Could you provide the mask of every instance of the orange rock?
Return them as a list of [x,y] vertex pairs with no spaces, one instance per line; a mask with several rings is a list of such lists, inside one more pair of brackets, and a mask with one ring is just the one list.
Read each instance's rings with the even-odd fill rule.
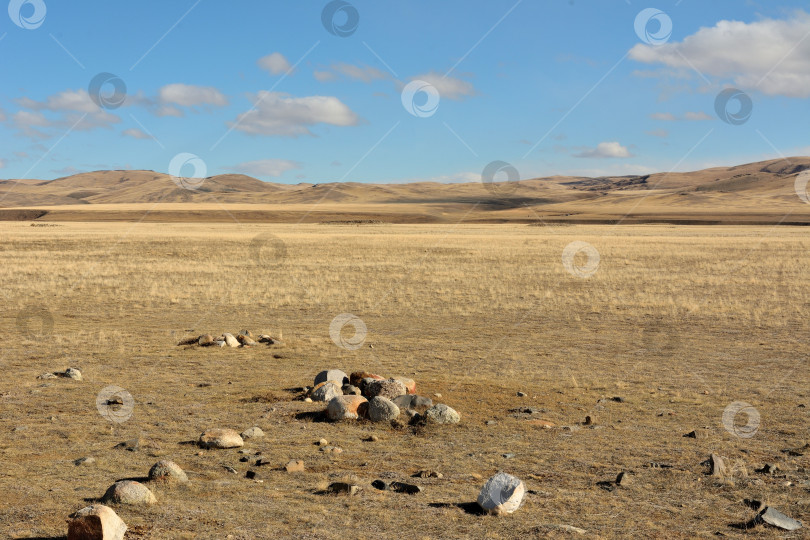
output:
[[351,373],[350,378],[350,383],[351,385],[359,387],[361,381],[365,378],[384,379],[384,377],[374,374],[369,373],[364,371],[359,371]]
[[364,397],[356,395],[343,395],[334,398],[330,401],[327,407],[327,417],[331,420],[336,421],[346,419],[357,419],[365,414],[367,405],[367,401]]
[[409,378],[403,377],[394,377],[394,379],[399,381],[404,384],[408,394],[416,394],[416,384],[414,380]]

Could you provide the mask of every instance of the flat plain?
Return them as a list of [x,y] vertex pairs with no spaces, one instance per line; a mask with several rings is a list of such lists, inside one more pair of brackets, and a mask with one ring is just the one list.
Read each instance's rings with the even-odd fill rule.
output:
[[[63,538],[67,515],[97,498],[117,479],[143,477],[157,459],[173,459],[189,473],[187,486],[153,486],[158,503],[149,507],[115,507],[130,528],[126,538],[449,538],[579,537],[568,526],[584,529],[587,538],[799,538],[803,532],[736,528],[755,516],[743,499],[759,499],[806,524],[810,518],[810,457],[786,453],[809,440],[810,374],[807,363],[807,321],[810,314],[810,241],[805,227],[763,226],[403,224],[41,223],[19,221],[0,224],[4,340],[0,394],[0,530],[10,538]],[[295,388],[309,385],[320,370],[330,368],[412,377],[419,393],[454,407],[463,416],[460,425],[395,428],[365,421],[328,423],[313,418],[325,405],[303,402]],[[500,469],[521,478],[529,491],[521,510],[504,517],[477,515],[473,504],[485,480]],[[208,427],[243,429],[260,426],[267,436],[245,442],[271,464],[255,468],[235,450],[203,450],[189,443]],[[176,346],[183,337],[243,330],[280,337],[284,345],[229,349]],[[135,400],[131,419],[111,423],[96,410],[97,394],[109,384],[125,388]],[[360,317],[369,330],[361,349],[338,348],[329,335],[330,321],[343,312]],[[588,242],[600,255],[591,277],[566,270],[561,254],[572,241]],[[378,478],[418,483],[424,492],[412,496],[373,489],[369,483]],[[731,478],[712,478],[703,462],[714,452],[736,465]],[[348,478],[364,489],[354,497],[319,494],[328,483]],[[84,381],[36,379],[41,373],[80,367]],[[742,413],[724,425],[723,411],[741,401],[751,405],[759,419]],[[276,469],[292,458],[305,461],[306,472],[292,474]],[[325,455],[314,443],[323,437],[344,450],[340,455]],[[147,444],[134,453],[114,447],[138,436]],[[630,485],[610,485],[621,471],[630,472]],[[443,479],[411,477],[425,469],[441,472]],[[73,461],[86,455],[97,458],[94,466],[75,466]],[[767,463],[780,466],[776,475],[754,472]],[[244,478],[250,468],[261,482]],[[574,268],[587,265],[578,254]],[[697,429],[701,438],[683,437]]]

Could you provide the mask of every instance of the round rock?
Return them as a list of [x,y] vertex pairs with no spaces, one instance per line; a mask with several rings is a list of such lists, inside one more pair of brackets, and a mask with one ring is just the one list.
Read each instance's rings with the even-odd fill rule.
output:
[[328,402],[334,398],[342,395],[340,388],[337,384],[332,381],[327,381],[320,383],[311,391],[310,396],[313,401],[324,402]]
[[367,414],[369,419],[374,422],[384,422],[394,420],[399,416],[400,412],[399,408],[390,400],[382,396],[375,396],[369,401]]
[[224,333],[223,336],[224,340],[227,345],[227,346],[235,348],[240,346],[239,342],[232,334],[228,333]]
[[72,514],[68,527],[68,540],[123,540],[127,526],[112,509],[105,505],[95,504],[84,508]]
[[396,397],[392,401],[401,409],[410,409],[422,413],[433,406],[433,401],[429,398],[411,394]]
[[367,401],[364,397],[357,395],[345,395],[338,396],[329,401],[327,408],[327,416],[329,420],[336,421],[347,419],[357,419],[364,415],[367,405]]
[[204,448],[209,448],[224,449],[244,446],[244,442],[241,436],[234,429],[209,429],[202,433],[199,438],[198,445]]
[[188,478],[185,472],[177,464],[172,461],[166,460],[161,460],[153,465],[149,471],[148,476],[150,480],[155,481],[186,483],[188,482]]
[[479,506],[486,512],[497,515],[507,514],[511,514],[519,508],[525,494],[525,486],[521,480],[511,475],[501,472],[499,472],[488,480],[483,487],[480,493],[477,501]]
[[364,393],[367,397],[372,398],[378,396],[384,397],[391,400],[399,396],[407,394],[407,390],[404,384],[400,381],[393,379],[389,379],[385,380],[375,380],[365,383]]
[[82,379],[82,375],[80,370],[76,368],[69,368],[64,372],[63,376],[74,380],[81,381]]
[[142,504],[153,504],[157,502],[155,497],[151,491],[144,485],[136,481],[124,480],[115,483],[108,489],[102,498],[102,502],[106,503],[127,504],[131,504],[135,505]]
[[349,384],[349,378],[344,371],[336,369],[331,369],[325,370],[317,374],[314,380],[314,386],[327,381],[334,381],[338,387],[342,387],[345,384]]
[[437,404],[426,411],[425,416],[428,421],[439,424],[457,424],[460,420],[460,414],[450,407],[444,404]]
[[241,437],[244,439],[257,438],[264,437],[265,434],[261,428],[255,426],[246,430],[241,433]]

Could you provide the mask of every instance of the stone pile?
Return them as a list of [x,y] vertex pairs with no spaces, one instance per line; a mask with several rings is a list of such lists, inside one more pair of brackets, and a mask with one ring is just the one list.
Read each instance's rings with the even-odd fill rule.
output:
[[390,422],[401,418],[412,423],[454,424],[460,422],[460,414],[445,404],[434,404],[431,398],[417,395],[415,380],[404,377],[394,377],[388,378],[372,373],[361,371],[354,372],[349,375],[338,369],[330,369],[319,372],[314,379],[314,386],[308,389],[307,398],[312,401],[327,403],[325,414],[330,421],[367,419],[373,422]]
[[248,330],[242,330],[235,335],[227,332],[223,333],[216,337],[211,334],[204,334],[196,336],[190,336],[181,340],[177,345],[180,346],[223,347],[229,347],[233,348],[258,346],[259,344],[272,345],[281,343],[279,338],[274,338],[267,334],[262,334],[256,337]]

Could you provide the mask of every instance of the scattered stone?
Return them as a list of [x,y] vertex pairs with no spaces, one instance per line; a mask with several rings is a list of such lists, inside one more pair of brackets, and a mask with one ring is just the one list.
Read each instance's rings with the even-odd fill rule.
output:
[[339,389],[345,384],[350,383],[349,378],[343,371],[336,369],[331,369],[329,370],[324,370],[317,374],[314,380],[314,386],[316,387],[321,383],[331,381],[335,383]]
[[377,442],[379,441],[379,437],[376,435],[370,435],[370,436],[364,439],[363,440],[367,442]]
[[624,403],[625,401],[625,399],[623,397],[615,396],[610,399],[613,401],[619,403]]
[[140,437],[132,439],[117,444],[114,448],[118,449],[122,449],[133,452],[143,449],[160,450],[160,446],[155,441],[145,438]]
[[371,483],[371,486],[379,490],[383,491],[387,489],[388,488],[388,484],[382,480],[378,479]]
[[308,403],[312,403],[313,402],[312,398],[308,397],[305,397],[303,401]]
[[118,515],[108,506],[96,504],[84,508],[70,515],[71,520],[68,526],[68,540],[123,540],[127,527]]
[[259,336],[257,341],[260,343],[271,344],[277,343],[276,342],[271,336],[266,334],[263,334]]
[[289,473],[304,472],[305,468],[304,462],[301,460],[290,460],[285,466],[285,470]]
[[250,458],[246,456],[244,456],[239,459],[240,462],[248,462]]
[[83,378],[80,370],[76,368],[67,368],[61,375],[61,376],[82,382]]
[[555,423],[548,420],[540,419],[533,419],[525,421],[529,425],[537,426],[543,429],[551,429],[557,426]]
[[317,384],[311,392],[309,397],[314,401],[323,402],[329,402],[334,398],[342,395],[340,388],[334,381],[326,381]]
[[52,373],[43,373],[36,378],[44,380],[49,379],[55,379],[59,377],[56,374]]
[[188,477],[181,467],[178,466],[175,462],[168,460],[161,460],[154,464],[150,469],[148,474],[148,478],[153,481],[160,481],[169,483],[173,482],[182,483],[188,483]]
[[506,459],[511,459],[515,457],[517,455],[513,453],[505,453],[501,455],[503,456],[502,457]]
[[223,336],[224,342],[230,347],[235,348],[240,346],[239,342],[232,334],[228,333],[224,333]]
[[96,459],[93,457],[84,457],[77,459],[74,461],[74,465],[79,466],[87,466],[92,465],[96,463]]
[[270,465],[271,461],[268,459],[264,458],[260,458],[256,460],[255,465],[256,466],[263,466]]
[[345,395],[362,395],[362,394],[361,390],[357,387],[350,384],[345,384],[341,389],[342,393]]
[[367,383],[362,387],[364,395],[369,399],[378,396],[380,396],[391,400],[397,397],[408,393],[405,385],[400,381],[393,379],[389,379],[385,380],[373,380]]
[[810,443],[803,444],[803,446],[796,448],[784,450],[784,452],[791,456],[800,457],[804,456],[807,451],[810,450]]
[[244,444],[242,437],[234,429],[209,429],[202,433],[199,438],[198,443],[200,447],[205,448],[225,449],[230,448],[242,447]]
[[632,484],[632,475],[628,472],[623,471],[618,474],[615,482],[617,486],[621,486],[625,487]]
[[367,410],[368,418],[373,422],[387,422],[393,420],[399,416],[401,410],[389,399],[379,395],[374,397],[369,401]]
[[444,404],[437,404],[426,411],[425,416],[428,421],[439,424],[457,424],[460,420],[460,414],[450,407]]
[[322,446],[320,447],[326,446],[329,444],[327,439],[323,438],[322,438],[314,444],[317,444],[315,445]]
[[434,396],[435,398],[440,399],[442,398],[442,394],[438,393],[435,393]]
[[226,346],[226,341],[222,340],[215,340],[214,342],[214,346],[216,346],[222,348]]
[[398,493],[414,494],[418,494],[422,491],[421,487],[416,485],[399,482],[393,482],[389,485],[389,489]]
[[244,439],[256,438],[260,438],[265,436],[265,434],[261,428],[254,426],[242,432],[240,436]]
[[485,512],[497,515],[510,514],[517,510],[521,505],[525,492],[525,487],[522,481],[515,477],[505,473],[499,472],[488,480],[483,487],[478,498],[477,503]]
[[208,334],[200,335],[197,342],[198,346],[206,347],[215,345],[215,341],[212,335]]
[[725,478],[729,476],[729,472],[728,467],[724,458],[716,454],[712,453],[707,461],[703,462],[708,464],[710,468],[710,475],[716,477],[721,478]]
[[584,535],[588,532],[583,529],[569,525],[560,524],[558,525],[551,525],[551,527],[564,531],[580,535]]
[[360,488],[356,485],[343,482],[336,482],[329,485],[327,489],[329,493],[340,494],[346,494],[352,496],[357,494]]
[[245,474],[245,477],[249,479],[256,479],[258,475],[255,471],[251,470],[247,470]]
[[329,420],[336,421],[347,419],[357,419],[365,415],[368,406],[368,402],[364,397],[357,395],[343,395],[336,397],[329,401],[327,408],[327,416]]
[[237,474],[238,472],[236,469],[230,466],[223,466],[226,472],[233,474]]
[[793,531],[802,528],[802,524],[801,522],[790,517],[771,507],[766,507],[758,516],[764,523],[784,530]]
[[414,477],[425,478],[433,478],[442,479],[444,474],[434,471],[430,470],[421,470],[413,475]]
[[780,468],[776,465],[766,464],[761,468],[759,469],[755,469],[755,472],[763,474],[775,474],[779,469]]
[[490,426],[496,425],[497,423],[497,421],[493,420],[487,420],[486,422],[485,420],[485,425]]
[[239,343],[244,346],[255,346],[259,344],[255,341],[249,336],[240,333],[240,334],[236,336],[236,338]]
[[526,397],[526,393],[522,392],[523,391],[518,391],[516,395],[518,396],[516,397]]
[[324,446],[320,448],[320,451],[329,454],[337,455],[342,453],[343,449],[339,447],[335,446]]
[[593,421],[591,416],[586,416],[584,422],[582,423],[586,426],[589,426],[593,424]]
[[421,413],[425,412],[428,409],[434,405],[432,399],[412,394],[396,396],[392,401],[401,409],[411,409]]
[[144,485],[138,482],[129,480],[124,480],[115,483],[108,489],[102,498],[102,502],[106,503],[125,504],[153,504],[157,502],[155,497],[151,491]]
[[198,344],[197,343],[200,338],[200,336],[196,336],[192,337],[187,337],[183,339],[177,343],[177,346],[190,345]]
[[253,334],[248,330],[246,329],[244,329],[240,331],[239,334],[250,338],[253,338]]

